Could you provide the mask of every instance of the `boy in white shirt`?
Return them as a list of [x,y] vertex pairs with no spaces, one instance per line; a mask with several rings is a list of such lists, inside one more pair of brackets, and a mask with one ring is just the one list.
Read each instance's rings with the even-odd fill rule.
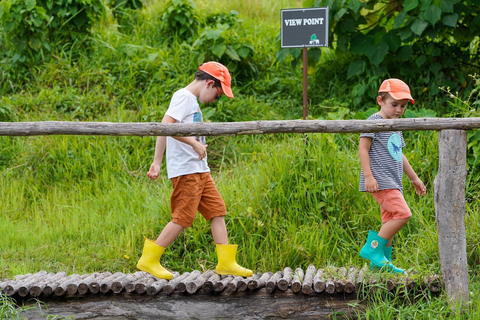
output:
[[[172,279],[173,274],[160,265],[159,261],[165,249],[177,238],[184,228],[190,227],[198,210],[206,220],[211,221],[211,228],[217,252],[218,262],[215,272],[222,275],[232,275],[248,277],[254,274],[251,270],[239,266],[236,262],[237,245],[228,244],[228,235],[224,218],[226,211],[225,204],[214,183],[207,162],[205,137],[171,137],[159,136],[156,143],[154,160],[147,175],[150,179],[154,180],[158,178],[165,148],[166,155],[168,178],[172,180],[173,190],[171,197],[171,211],[172,219],[164,228],[155,242],[146,238],[142,256],[137,264],[137,268],[147,272],[158,278],[167,279]],[[224,94],[230,98],[234,97],[231,88],[231,77],[227,68],[220,63],[211,61],[200,65],[193,81],[187,86],[175,92],[163,119],[161,123],[187,123],[202,122],[202,114],[198,102],[203,103],[215,102]]]

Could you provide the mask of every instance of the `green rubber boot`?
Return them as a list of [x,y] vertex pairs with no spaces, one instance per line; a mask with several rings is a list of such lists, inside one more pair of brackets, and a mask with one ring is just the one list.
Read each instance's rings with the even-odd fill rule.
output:
[[385,256],[384,251],[387,244],[389,240],[378,236],[378,233],[370,229],[366,244],[363,247],[360,252],[360,256],[363,258],[371,261],[370,268],[371,270],[380,269],[391,272],[396,273],[404,273],[404,269],[396,268]]
[[[391,245],[390,247],[386,246],[383,251],[384,254],[388,262],[392,263],[392,252],[393,248]],[[400,273],[404,274],[406,270],[396,267],[395,268],[393,271],[395,273]],[[370,266],[370,270],[374,270],[375,268],[371,262]]]

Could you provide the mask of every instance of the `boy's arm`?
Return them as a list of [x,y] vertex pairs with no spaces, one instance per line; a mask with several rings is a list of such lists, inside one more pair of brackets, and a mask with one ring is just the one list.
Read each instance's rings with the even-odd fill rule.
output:
[[[158,136],[156,142],[154,160],[147,174],[148,177],[153,180],[157,179],[159,175],[162,161],[166,146],[166,136]],[[199,160],[203,159],[206,155],[206,146],[199,142],[193,137],[172,137],[177,140],[190,145],[199,156]],[[166,115],[162,118],[162,123],[176,123],[177,120],[170,116]]]
[[416,194],[422,196],[426,194],[426,188],[424,184],[419,178],[412,167],[409,163],[409,162],[405,155],[403,155],[403,170],[404,172],[408,177],[411,181],[415,188]]
[[369,151],[372,143],[372,138],[366,137],[361,137],[359,145],[359,156],[361,165],[365,179],[365,191],[372,193],[378,191],[378,184],[376,180],[373,176],[370,165]]

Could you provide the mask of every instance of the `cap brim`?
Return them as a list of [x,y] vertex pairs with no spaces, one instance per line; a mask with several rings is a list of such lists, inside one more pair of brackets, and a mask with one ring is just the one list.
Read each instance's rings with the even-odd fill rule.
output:
[[234,96],[231,88],[226,85],[222,82],[221,83],[222,89],[224,94],[228,97],[230,98],[234,98]]
[[409,100],[413,105],[415,102],[410,94],[405,92],[387,92],[396,100]]

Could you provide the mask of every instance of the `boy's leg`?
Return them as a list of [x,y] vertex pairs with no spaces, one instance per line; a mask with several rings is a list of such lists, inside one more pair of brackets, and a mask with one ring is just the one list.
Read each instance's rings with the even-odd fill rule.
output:
[[199,211],[205,218],[211,222],[211,228],[215,243],[218,261],[215,272],[222,275],[230,275],[248,277],[253,275],[253,271],[240,266],[236,263],[237,245],[228,244],[228,235],[225,223],[224,217],[226,214],[226,209],[225,204],[213,181],[212,177],[209,174],[204,177],[206,179],[202,196],[199,206]]
[[182,226],[172,221],[170,221],[164,228],[160,234],[155,242],[156,244],[165,248],[167,248],[180,234],[185,228]]
[[392,239],[395,234],[398,233],[403,226],[407,224],[410,218],[407,218],[403,219],[392,219],[384,223],[378,233],[379,236],[386,239],[390,239],[386,247],[390,247],[392,244]]
[[224,216],[218,216],[220,217],[215,217],[211,219],[211,229],[215,244],[228,244],[228,233],[226,228]]

